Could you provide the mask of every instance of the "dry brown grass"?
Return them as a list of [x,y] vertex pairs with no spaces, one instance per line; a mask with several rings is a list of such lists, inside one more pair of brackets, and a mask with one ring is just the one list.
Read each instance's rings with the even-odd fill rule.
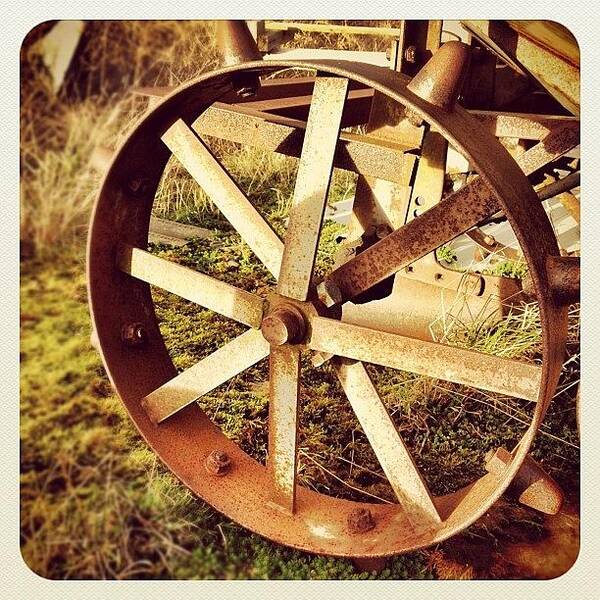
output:
[[146,85],[176,85],[216,66],[217,60],[210,22],[178,21],[100,21],[88,23],[75,61],[59,94],[52,93],[52,82],[38,52],[38,42],[48,25],[34,29],[27,37],[21,50],[21,171],[22,177],[20,223],[24,254],[53,255],[83,237],[100,178],[93,170],[90,159],[95,148],[102,145],[115,146],[139,116],[142,108],[128,92],[131,87]]

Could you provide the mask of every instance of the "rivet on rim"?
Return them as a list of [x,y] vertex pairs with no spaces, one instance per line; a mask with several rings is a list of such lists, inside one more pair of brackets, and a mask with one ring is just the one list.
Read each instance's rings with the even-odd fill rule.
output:
[[222,476],[228,473],[231,467],[231,461],[228,454],[226,452],[219,450],[213,450],[206,459],[205,464],[206,469],[209,474],[217,476]]
[[371,530],[376,526],[371,511],[366,508],[357,508],[350,512],[347,518],[348,530],[352,533],[364,533]]
[[121,338],[124,343],[130,346],[139,346],[144,344],[147,340],[147,333],[145,327],[138,322],[124,324],[121,331]]

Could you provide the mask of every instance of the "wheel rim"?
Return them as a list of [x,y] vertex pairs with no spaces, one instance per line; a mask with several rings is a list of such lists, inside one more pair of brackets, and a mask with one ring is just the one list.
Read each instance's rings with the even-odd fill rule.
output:
[[[551,298],[546,270],[546,257],[560,255],[549,224],[524,174],[496,140],[477,130],[476,122],[460,107],[448,113],[426,102],[406,89],[407,80],[395,72],[366,65],[280,61],[264,66],[261,62],[228,68],[202,77],[176,91],[143,119],[120,149],[107,174],[93,214],[88,247],[88,274],[90,306],[103,360],[112,382],[143,436],[178,479],[215,508],[246,527],[280,543],[314,552],[344,556],[373,557],[391,555],[429,545],[447,538],[469,525],[487,510],[506,489],[524,459],[556,385],[561,366],[562,348],[566,333],[567,311]],[[274,495],[272,470],[259,464],[228,439],[193,402],[156,425],[150,420],[141,400],[177,376],[158,327],[149,285],[122,271],[123,248],[145,248],[154,195],[171,151],[159,140],[181,119],[185,127],[231,87],[230,74],[241,71],[262,72],[288,67],[316,69],[328,80],[350,79],[365,84],[410,108],[443,133],[447,140],[470,160],[507,215],[527,261],[539,303],[542,328],[543,358],[536,408],[530,426],[517,447],[510,467],[500,476],[490,473],[456,493],[434,499],[439,522],[415,519],[400,504],[388,506],[332,498],[298,486],[292,501],[284,486]],[[204,464],[213,451],[223,451],[231,458],[226,478],[208,475]],[[272,371],[297,363],[296,345],[284,344],[272,353]],[[143,346],[123,343],[123,326],[142,322],[146,338]],[[349,517],[366,508],[374,521],[362,533],[349,530]],[[283,296],[302,295],[307,285],[290,276]],[[311,337],[315,322],[329,326],[330,316],[308,316]],[[251,306],[244,314],[248,324],[256,327],[259,310]],[[363,375],[342,362],[343,377],[360,379]],[[265,351],[265,339],[253,334],[252,341],[258,354]],[[284,390],[291,385],[285,376],[279,378]]]

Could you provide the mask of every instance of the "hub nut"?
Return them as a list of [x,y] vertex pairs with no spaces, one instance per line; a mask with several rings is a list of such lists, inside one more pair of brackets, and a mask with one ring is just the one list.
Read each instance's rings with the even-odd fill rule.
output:
[[124,324],[121,333],[122,342],[130,346],[142,346],[147,340],[147,335],[146,330],[142,324],[138,322]]
[[277,308],[263,319],[261,326],[261,330],[266,340],[272,345],[279,346],[288,343],[294,344],[300,342],[303,338],[306,332],[306,325],[302,313],[294,305],[284,305]]
[[375,524],[371,511],[365,508],[358,508],[350,512],[347,519],[348,528],[351,533],[364,533],[374,528]]
[[231,460],[226,452],[219,450],[214,450],[207,456],[205,463],[205,468],[209,474],[217,476],[222,476],[228,473],[231,467]]

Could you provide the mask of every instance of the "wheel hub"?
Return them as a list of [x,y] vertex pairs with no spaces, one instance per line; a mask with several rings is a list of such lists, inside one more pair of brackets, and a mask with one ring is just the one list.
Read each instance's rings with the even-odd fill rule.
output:
[[263,320],[261,324],[261,331],[264,337],[271,345],[278,346],[288,343],[295,344],[302,342],[305,337],[307,328],[305,318],[303,314],[297,307],[290,303],[283,303],[268,314]]

